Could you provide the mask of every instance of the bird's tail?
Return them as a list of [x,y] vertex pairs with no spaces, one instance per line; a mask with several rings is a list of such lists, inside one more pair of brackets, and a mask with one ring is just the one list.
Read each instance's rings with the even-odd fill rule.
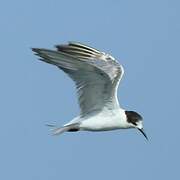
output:
[[[72,124],[66,125],[62,127],[53,128],[52,131],[52,135],[59,135],[65,132],[74,132],[79,131],[80,127],[79,129],[79,123],[74,123]],[[46,126],[55,127],[54,125],[49,125],[49,124]]]

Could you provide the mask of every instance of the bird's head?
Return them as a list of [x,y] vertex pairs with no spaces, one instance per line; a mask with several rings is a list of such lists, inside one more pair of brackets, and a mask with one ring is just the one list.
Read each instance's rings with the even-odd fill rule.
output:
[[144,136],[148,141],[148,139],[147,135],[146,135],[144,130],[143,127],[143,119],[141,115],[136,112],[132,111],[125,111],[126,117],[127,117],[127,121],[130,125],[130,126],[139,130]]

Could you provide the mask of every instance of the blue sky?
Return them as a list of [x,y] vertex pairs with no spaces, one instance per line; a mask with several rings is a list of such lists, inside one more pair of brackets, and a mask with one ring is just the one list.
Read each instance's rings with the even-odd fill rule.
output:
[[[75,1],[61,1],[55,0],[51,1],[35,0],[27,1],[19,0],[13,1],[1,1],[0,12],[0,44],[1,48],[0,75],[1,88],[0,99],[1,118],[0,135],[0,170],[1,168],[0,179],[38,180],[61,179],[84,179],[88,180],[97,179],[130,179],[139,180],[162,179],[166,180],[173,179],[179,179],[180,156],[179,129],[180,124],[179,113],[180,87],[179,83],[180,73],[180,55],[179,51],[180,43],[180,2],[176,0],[153,0],[149,1],[139,0],[133,0],[119,1],[115,0],[99,1],[92,0],[88,1],[79,0]],[[125,69],[125,75],[119,89],[118,93],[121,104],[125,109],[138,111],[143,115],[145,128],[150,140],[148,143],[140,133],[132,129],[98,133],[85,132],[75,133],[69,133],[56,137],[52,137],[45,123],[55,123],[61,125],[78,115],[79,109],[76,98],[74,84],[66,75],[55,67],[38,61],[31,51],[31,47],[53,48],[54,45],[64,43],[71,40],[82,42],[111,54],[122,63]]]

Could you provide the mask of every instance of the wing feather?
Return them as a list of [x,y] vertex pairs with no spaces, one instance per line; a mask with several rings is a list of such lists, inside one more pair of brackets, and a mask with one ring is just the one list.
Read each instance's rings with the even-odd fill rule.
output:
[[88,113],[95,111],[101,111],[104,107],[114,108],[118,108],[119,104],[117,98],[117,90],[119,82],[122,77],[124,72],[123,68],[113,57],[109,55],[99,51],[86,45],[79,43],[70,42],[68,45],[56,45],[57,51],[45,49],[34,48],[32,49],[37,55],[41,57],[40,61],[41,60],[46,62],[57,66],[72,78],[75,82],[82,116],[86,115]]

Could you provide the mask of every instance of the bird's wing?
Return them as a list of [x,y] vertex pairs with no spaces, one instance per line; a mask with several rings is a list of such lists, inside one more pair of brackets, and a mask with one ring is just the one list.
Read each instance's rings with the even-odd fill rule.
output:
[[123,75],[124,71],[122,66],[111,56],[88,46],[84,45],[80,43],[71,42],[66,45],[56,45],[57,50],[55,51],[53,50],[34,48],[32,50],[37,53],[35,54],[41,57],[40,61],[41,60],[46,62],[57,66],[71,77],[75,82],[77,90],[79,103],[81,111],[81,117],[91,112],[96,111],[100,111],[104,108],[108,107],[109,108],[118,108],[119,106],[117,95],[117,91],[118,85]]

